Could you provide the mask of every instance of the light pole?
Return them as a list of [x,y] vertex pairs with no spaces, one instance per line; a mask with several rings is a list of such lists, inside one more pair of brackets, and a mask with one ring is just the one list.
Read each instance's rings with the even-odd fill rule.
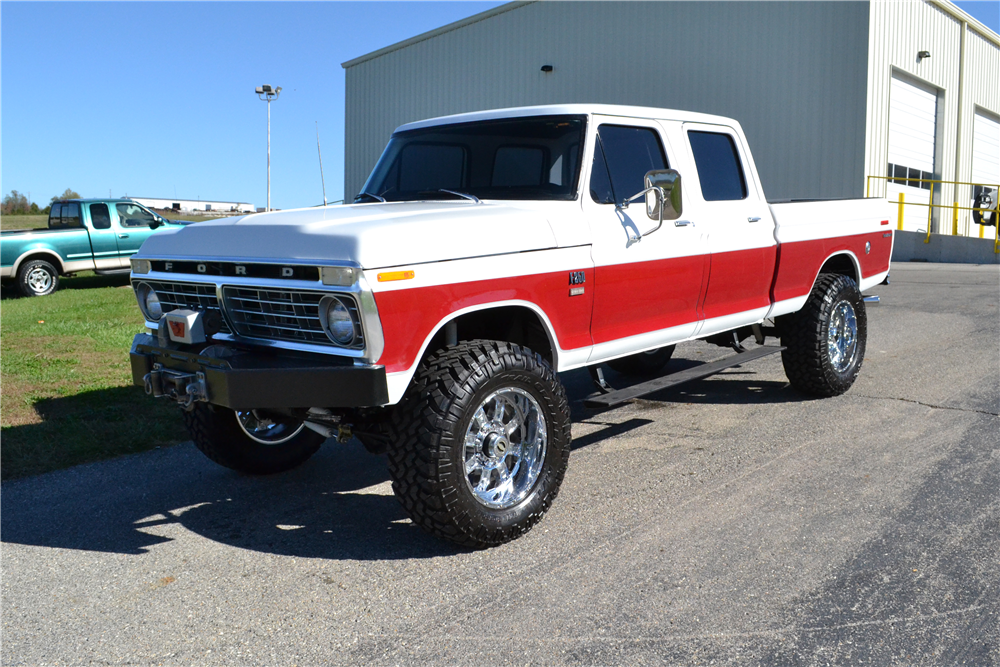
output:
[[282,89],[280,86],[273,88],[269,85],[264,85],[256,88],[255,91],[258,95],[259,99],[268,103],[267,109],[268,109],[267,115],[268,119],[267,126],[267,202],[266,210],[271,211],[270,202],[270,102],[278,98]]

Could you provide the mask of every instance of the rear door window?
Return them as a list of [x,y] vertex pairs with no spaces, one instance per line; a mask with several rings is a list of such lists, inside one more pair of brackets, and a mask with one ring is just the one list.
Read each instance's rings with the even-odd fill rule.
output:
[[[523,147],[508,146],[498,148],[494,160],[491,187],[537,187],[543,185],[545,159],[545,155],[542,149],[538,147]],[[553,168],[561,179],[560,165],[556,164]]]
[[734,140],[729,134],[703,131],[689,131],[688,135],[701,185],[703,198],[707,201],[741,200],[747,197],[747,185]]
[[109,229],[111,225],[110,213],[107,204],[99,203],[101,204],[90,204],[89,209],[92,224],[95,229]]
[[463,147],[455,145],[427,144],[411,144],[403,149],[400,159],[400,167],[399,190],[404,191],[420,192],[433,191],[443,188],[460,190],[464,189],[467,163],[466,152]]
[[[657,132],[649,128],[608,125],[601,125],[598,129],[598,141],[603,154],[605,168],[601,170],[595,167],[591,182],[592,198],[602,204],[600,197],[606,194],[606,186],[602,183],[605,173],[609,180],[614,202],[620,205],[625,199],[633,196],[645,189],[644,175],[649,171],[667,169],[668,163]],[[595,149],[595,164],[599,158]]]

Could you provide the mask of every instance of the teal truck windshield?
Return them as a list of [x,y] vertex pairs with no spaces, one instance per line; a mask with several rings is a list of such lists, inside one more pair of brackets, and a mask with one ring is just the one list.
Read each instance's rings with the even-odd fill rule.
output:
[[467,123],[423,128],[394,134],[356,202],[373,201],[404,201],[453,198],[459,193],[483,199],[570,200],[576,199],[586,116],[542,116]]

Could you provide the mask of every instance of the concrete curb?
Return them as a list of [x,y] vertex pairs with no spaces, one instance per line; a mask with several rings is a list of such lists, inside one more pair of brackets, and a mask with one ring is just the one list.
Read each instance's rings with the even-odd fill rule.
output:
[[[919,261],[950,263],[987,264],[1000,264],[1000,255],[994,252],[994,238],[983,239],[968,237],[932,234],[929,243],[924,243],[926,233],[903,231],[896,231],[892,255],[892,262]],[[996,232],[988,227],[987,232]]]

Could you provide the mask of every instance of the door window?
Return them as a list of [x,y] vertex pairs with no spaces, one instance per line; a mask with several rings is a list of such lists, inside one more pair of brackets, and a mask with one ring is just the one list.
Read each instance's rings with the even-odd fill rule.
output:
[[142,227],[147,226],[155,220],[152,213],[142,207],[135,204],[120,203],[115,206],[118,213],[120,225],[123,227]]
[[[616,203],[620,205],[625,199],[633,196],[645,189],[644,176],[648,171],[666,169],[668,165],[658,134],[653,129],[612,125],[601,125],[598,129],[598,138],[591,181],[591,197],[599,203]],[[609,202],[607,196],[609,189],[612,196]]]
[[689,131],[688,135],[694,157],[704,200],[709,201],[740,200],[747,197],[747,186],[734,141],[730,135],[723,133],[696,131]]
[[111,222],[109,209],[106,204],[100,203],[102,204],[91,204],[89,207],[91,221],[95,229],[109,229],[111,226]]

